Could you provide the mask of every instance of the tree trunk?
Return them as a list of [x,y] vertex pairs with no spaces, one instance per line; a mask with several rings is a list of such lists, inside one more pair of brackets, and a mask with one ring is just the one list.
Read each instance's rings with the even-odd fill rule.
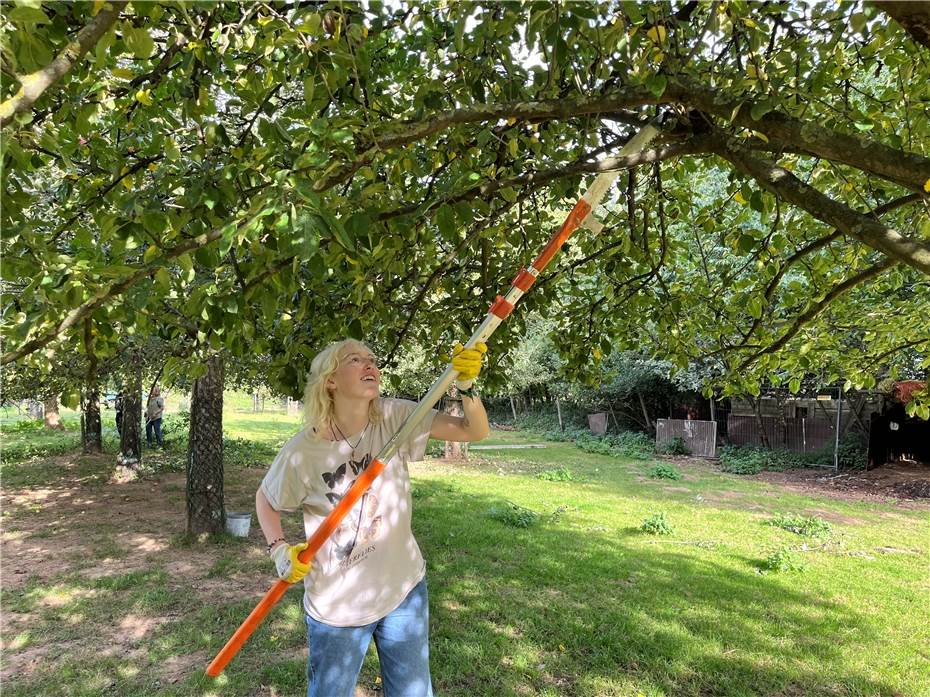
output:
[[[444,454],[445,459],[450,460],[463,460],[467,459],[467,444],[451,441],[445,441]],[[443,409],[444,413],[454,416],[459,417],[463,416],[463,410],[457,389],[453,387],[452,392],[453,397],[445,400],[445,404]]]
[[195,381],[192,395],[189,440],[187,459],[187,531],[192,535],[222,533],[225,527],[222,419],[224,375],[223,359],[216,354],[207,361],[207,373]]
[[102,433],[99,400],[99,391],[97,370],[98,360],[94,349],[92,320],[86,319],[84,325],[84,342],[88,363],[88,367],[82,404],[81,426],[82,430],[82,452],[86,454],[96,454],[102,452]]
[[749,400],[757,420],[757,424],[759,431],[761,445],[767,449],[771,448],[770,442],[765,428],[764,419],[762,413],[762,398],[756,399],[749,397]]
[[142,384],[141,368],[135,358],[130,369],[129,378],[124,385],[123,394],[123,409],[121,425],[119,454],[117,459],[119,464],[129,466],[136,466],[141,460]]
[[644,399],[641,392],[637,390],[636,393],[644,416],[648,430],[654,432],[654,428],[653,423],[648,412]]
[[28,402],[28,412],[32,420],[39,420],[43,419],[44,408],[44,404],[41,400],[33,399]]
[[59,409],[57,395],[48,396],[44,401],[44,420],[45,428],[56,430],[63,430],[63,426],[60,421]]

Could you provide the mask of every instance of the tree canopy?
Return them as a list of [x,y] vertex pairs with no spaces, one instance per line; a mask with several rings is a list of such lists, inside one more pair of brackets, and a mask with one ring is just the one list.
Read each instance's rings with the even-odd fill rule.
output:
[[[3,5],[0,85],[2,141],[3,363],[40,370],[89,349],[105,362],[130,337],[152,337],[173,347],[167,375],[189,372],[189,356],[221,349],[295,395],[319,345],[338,336],[365,337],[392,361],[404,346],[434,347],[464,335],[520,267],[532,259],[595,172],[625,169],[599,216],[606,225],[600,236],[580,231],[526,300],[555,326],[552,338],[570,374],[582,375],[613,349],[643,350],[682,368],[700,359],[720,387],[753,393],[763,380],[795,386],[807,375],[869,387],[883,376],[926,374],[930,341],[930,122],[930,59],[921,11],[891,3],[697,2],[352,3],[334,2],[23,2]],[[648,150],[619,160],[612,155],[656,112],[667,113],[666,126]],[[494,336],[498,356],[513,349],[525,320],[517,313],[514,330]]]

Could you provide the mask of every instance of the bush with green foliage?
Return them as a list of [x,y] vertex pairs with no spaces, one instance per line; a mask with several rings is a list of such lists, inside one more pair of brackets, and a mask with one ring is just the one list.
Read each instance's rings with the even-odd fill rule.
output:
[[540,515],[535,511],[506,500],[503,504],[494,506],[489,509],[487,515],[491,518],[508,526],[519,528],[528,528],[538,523],[540,519]]
[[61,419],[62,430],[47,429],[42,420],[26,419],[5,423],[0,430],[0,459],[4,463],[20,462],[37,457],[45,457],[64,454],[81,447],[80,422],[78,418],[72,417]]
[[682,475],[679,470],[669,463],[660,462],[656,462],[653,467],[649,470],[649,475],[651,478],[662,479],[678,480],[682,479]]
[[691,451],[687,446],[684,438],[680,436],[676,436],[667,440],[660,444],[657,444],[655,448],[657,453],[668,455],[689,455]]
[[163,439],[167,447],[172,444],[178,443],[182,443],[186,444],[189,436],[190,426],[190,414],[187,410],[174,413],[166,414],[163,419],[162,429]]
[[673,532],[671,525],[664,512],[659,512],[644,519],[641,523],[640,530],[646,533],[656,535],[671,535]]
[[758,474],[769,466],[773,455],[772,451],[752,446],[724,446],[720,453],[720,462],[722,471],[735,474],[746,475]]
[[613,445],[620,454],[635,459],[648,459],[652,457],[655,451],[654,440],[649,434],[635,431],[625,431],[619,434],[609,434],[604,438]]
[[541,472],[536,475],[539,479],[550,481],[555,481],[562,482],[575,480],[571,470],[563,466],[558,467],[558,468]]
[[[723,447],[720,452],[720,463],[723,471],[738,474],[757,474],[763,470],[778,471],[808,467],[832,467],[834,463],[834,444],[827,444],[821,449],[806,453],[800,453],[782,449],[766,449],[759,446],[744,445],[738,446],[731,445]],[[859,433],[849,433],[840,441],[838,462],[840,468],[851,469],[861,469],[865,467],[867,459],[867,444],[863,435]]]
[[822,538],[829,537],[832,533],[832,526],[825,520],[817,516],[810,517],[798,515],[789,515],[783,514],[765,522],[768,525],[775,526],[805,537],[811,537]]
[[805,566],[797,554],[790,547],[781,547],[771,553],[762,560],[760,564],[761,572],[777,572],[803,571]]

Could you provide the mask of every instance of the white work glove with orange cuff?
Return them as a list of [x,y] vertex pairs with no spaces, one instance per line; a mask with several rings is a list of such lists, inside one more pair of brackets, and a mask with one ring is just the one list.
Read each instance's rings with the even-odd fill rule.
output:
[[289,583],[295,583],[301,580],[310,570],[312,565],[310,562],[304,563],[298,559],[298,554],[309,546],[306,542],[295,545],[289,545],[285,542],[273,548],[270,554],[275,563],[279,578]]
[[458,374],[455,384],[460,391],[469,391],[481,370],[483,357],[487,352],[487,344],[479,342],[472,348],[466,350],[460,342],[453,349],[452,367]]

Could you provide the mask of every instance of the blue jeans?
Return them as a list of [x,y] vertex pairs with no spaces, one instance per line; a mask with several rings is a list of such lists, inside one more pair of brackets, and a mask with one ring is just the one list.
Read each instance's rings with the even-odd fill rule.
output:
[[385,697],[433,697],[429,667],[428,630],[428,597],[425,577],[408,594],[400,606],[383,618],[367,625],[355,627],[333,627],[306,616],[309,652],[307,697],[353,697],[360,670],[372,638],[375,642],[379,657]]
[[162,428],[162,418],[159,418],[152,421],[146,421],[146,434],[147,444],[152,447],[152,437],[154,432],[158,446],[161,447],[163,446],[161,426]]

